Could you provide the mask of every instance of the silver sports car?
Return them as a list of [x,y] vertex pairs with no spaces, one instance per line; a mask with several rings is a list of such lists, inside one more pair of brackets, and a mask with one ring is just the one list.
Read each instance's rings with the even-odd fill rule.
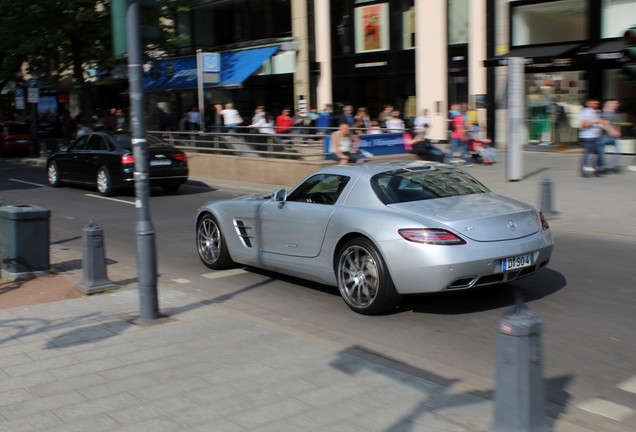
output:
[[205,265],[213,269],[223,269],[235,263],[267,269],[293,276],[338,287],[343,299],[352,310],[364,314],[375,314],[396,307],[403,295],[464,289],[508,282],[533,274],[548,264],[554,246],[547,221],[536,207],[494,193],[470,175],[455,166],[419,161],[329,166],[316,171],[291,190],[279,189],[272,194],[247,196],[234,199],[208,202],[198,210],[196,218],[196,244],[199,256]]

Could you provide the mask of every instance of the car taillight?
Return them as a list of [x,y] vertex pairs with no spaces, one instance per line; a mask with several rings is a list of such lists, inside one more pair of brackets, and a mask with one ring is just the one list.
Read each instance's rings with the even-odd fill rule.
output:
[[187,155],[184,153],[178,153],[174,155],[174,159],[178,161],[187,161]]
[[459,245],[467,243],[463,239],[452,233],[444,229],[424,228],[407,228],[405,229],[399,229],[398,232],[403,238],[409,241],[420,243],[439,245]]
[[123,155],[121,158],[121,162],[123,165],[128,164],[134,164],[135,162],[134,156],[129,154],[127,155]]
[[539,211],[540,221],[541,221],[542,229],[545,230],[549,229],[549,225],[542,211]]

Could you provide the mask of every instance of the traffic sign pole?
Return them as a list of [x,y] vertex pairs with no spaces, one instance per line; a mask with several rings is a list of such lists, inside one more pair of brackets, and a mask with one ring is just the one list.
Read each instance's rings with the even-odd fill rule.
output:
[[140,302],[140,316],[142,320],[152,320],[160,317],[158,303],[155,234],[154,227],[150,219],[149,202],[149,171],[144,113],[144,97],[142,83],[142,54],[140,34],[140,6],[141,0],[127,0],[126,24],[127,30],[128,62],[128,71],[130,91],[132,144],[135,163],[135,182],[137,217],[136,229],[137,239],[137,259]]

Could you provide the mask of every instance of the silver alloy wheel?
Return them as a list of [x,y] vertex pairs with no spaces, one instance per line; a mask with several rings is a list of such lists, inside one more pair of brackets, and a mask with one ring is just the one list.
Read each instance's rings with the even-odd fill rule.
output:
[[215,221],[210,218],[205,218],[198,224],[197,237],[197,243],[199,254],[203,261],[207,264],[213,264],[217,262],[221,253],[221,233],[219,228],[216,224]]
[[50,163],[52,164],[49,164],[47,172],[48,176],[48,180],[49,184],[54,186],[58,184],[59,184],[59,174],[57,169],[57,165],[54,163]]
[[368,250],[359,245],[351,245],[341,253],[338,265],[338,284],[341,294],[346,302],[356,308],[365,308],[370,306],[375,300],[378,294],[380,286],[379,273],[378,265],[373,256]]
[[97,187],[98,191],[102,194],[107,194],[110,189],[110,178],[108,173],[106,169],[102,168],[98,171],[97,176]]

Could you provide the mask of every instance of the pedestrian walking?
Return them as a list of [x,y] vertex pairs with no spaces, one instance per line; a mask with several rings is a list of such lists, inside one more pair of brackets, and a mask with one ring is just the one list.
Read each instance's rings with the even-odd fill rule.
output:
[[191,130],[199,130],[200,128],[200,114],[195,105],[193,105],[190,110],[187,114],[188,124],[188,128]]
[[[617,111],[619,107],[619,101],[616,99],[609,99],[605,101],[601,115],[601,119],[605,121],[603,125],[603,130],[600,139],[599,146],[603,146],[603,150],[605,157],[605,172],[612,173],[617,173],[621,170],[619,164],[620,158],[620,153],[617,144],[617,139],[619,139],[621,135],[620,127],[617,125],[618,117]],[[611,157],[607,151],[608,147],[612,147],[613,153]]]
[[467,104],[460,104],[459,113],[457,113],[453,116],[451,132],[451,148],[448,157],[448,162],[453,162],[453,158],[456,152],[460,151],[460,158],[462,163],[469,164],[470,162],[470,155],[468,151],[468,135],[466,114],[467,110]]
[[[599,139],[602,135],[604,122],[601,118],[599,109],[600,103],[599,99],[591,98],[586,101],[585,108],[580,112],[581,126],[579,133],[579,139],[584,151],[581,163],[581,176],[586,177],[594,175],[601,175],[604,170],[604,148],[599,145]],[[597,154],[595,168],[589,165],[590,154]]]
[[294,123],[293,119],[290,115],[290,109],[286,107],[282,111],[280,115],[276,117],[275,124],[275,129],[276,133],[281,134],[289,134]]
[[236,127],[241,124],[243,120],[238,111],[234,107],[233,103],[229,102],[230,103],[226,103],[224,108],[221,112],[226,130],[227,132],[232,133],[236,131]]

